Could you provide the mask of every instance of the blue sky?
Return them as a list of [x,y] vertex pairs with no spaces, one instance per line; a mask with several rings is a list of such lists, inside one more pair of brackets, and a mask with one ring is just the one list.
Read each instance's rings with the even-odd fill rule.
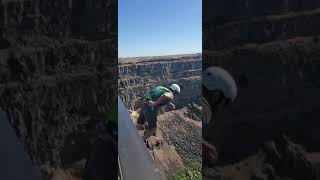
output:
[[155,56],[162,55],[184,54],[193,53],[200,53],[202,50],[202,0],[119,0],[118,19],[118,51],[119,57]]

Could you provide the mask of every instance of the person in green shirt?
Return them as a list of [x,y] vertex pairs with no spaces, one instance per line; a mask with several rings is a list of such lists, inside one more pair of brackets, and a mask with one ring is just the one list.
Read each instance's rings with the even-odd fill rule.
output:
[[143,136],[144,141],[149,137],[156,134],[157,124],[157,117],[160,107],[168,104],[169,105],[175,110],[175,106],[172,102],[173,99],[175,95],[180,93],[180,89],[179,85],[175,84],[171,84],[169,88],[168,88],[161,86],[156,87],[151,89],[150,91],[145,94],[144,98],[144,102],[141,108],[140,114],[137,121],[137,127],[138,129],[142,129],[146,121],[147,123],[146,130]]

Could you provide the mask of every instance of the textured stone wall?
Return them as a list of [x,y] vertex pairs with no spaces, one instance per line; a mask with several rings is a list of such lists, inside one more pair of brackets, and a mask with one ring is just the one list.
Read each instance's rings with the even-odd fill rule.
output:
[[243,20],[236,21],[232,21],[221,25],[214,26],[210,26],[206,29],[206,33],[210,34],[211,39],[205,39],[206,47],[210,49],[220,49],[231,48],[235,46],[239,46],[247,44],[262,44],[268,42],[283,40],[300,36],[310,36],[317,35],[320,30],[320,22],[319,24],[320,12],[318,8],[316,10],[276,15],[272,15],[252,18]]
[[[275,141],[277,145],[278,140],[285,134],[293,141],[300,144],[306,149],[306,154],[320,151],[319,135],[320,124],[318,120],[320,93],[319,77],[320,73],[319,52],[320,48],[319,37],[320,31],[318,27],[319,17],[319,1],[314,0],[308,1],[291,0],[287,1],[272,1],[258,2],[249,0],[247,1],[210,1],[205,2],[204,17],[208,17],[204,21],[203,34],[205,38],[203,46],[203,69],[215,65],[223,67],[233,75],[238,86],[238,96],[235,102],[218,114],[216,126],[203,129],[203,136],[216,146],[219,152],[221,164],[229,164],[238,162],[257,153],[262,148],[264,143],[270,141]],[[276,173],[282,173],[297,180],[299,176],[310,176],[309,172],[302,169],[296,174],[290,174],[296,170],[285,172],[282,168],[282,163],[291,163],[284,159],[280,159],[281,163],[271,163]]]
[[320,0],[272,0],[266,1],[244,0],[227,0],[223,1],[219,0],[212,0],[210,1],[203,1],[203,10],[204,14],[203,19],[205,23],[223,24],[227,22],[240,20],[253,18],[254,17],[278,14],[294,13],[303,11],[307,11],[319,8],[320,6]]
[[79,37],[89,39],[104,39],[113,34],[117,34],[117,24],[114,20],[115,16],[117,13],[117,2],[113,0],[104,1],[102,0],[91,1],[87,0],[58,0],[54,1],[36,0],[23,0],[19,1],[5,1],[0,4],[0,19],[1,27],[14,29],[20,33],[26,33],[35,32],[57,37],[63,37],[68,36]]
[[158,58],[143,59],[143,58],[137,60],[127,59],[121,59],[119,67],[119,94],[122,98],[124,102],[129,109],[135,109],[139,107],[141,101],[140,100],[147,91],[151,88],[159,85],[168,86],[172,83],[176,83],[182,86],[182,93],[176,96],[174,101],[179,108],[193,101],[198,103],[201,92],[201,76],[202,58],[200,54],[195,55],[179,56],[170,56]]
[[[40,168],[46,178],[51,176],[54,168],[62,168],[77,161],[86,159],[94,142],[105,129],[106,120],[106,114],[117,101],[117,76],[118,72],[117,65],[117,1],[59,0],[55,1],[33,0],[13,1],[0,4],[0,109],[6,111],[12,125],[34,164]],[[6,20],[4,20],[4,9],[6,9]]]

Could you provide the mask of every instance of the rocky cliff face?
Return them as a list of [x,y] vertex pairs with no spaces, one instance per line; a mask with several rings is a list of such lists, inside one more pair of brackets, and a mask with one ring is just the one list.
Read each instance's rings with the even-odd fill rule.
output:
[[104,129],[104,125],[107,121],[105,115],[116,101],[117,87],[117,40],[116,36],[117,28],[116,11],[117,1],[90,1],[82,0],[57,1],[23,0],[21,1],[2,1],[0,5],[0,89],[0,109],[6,111],[10,121],[19,138],[23,143],[34,164],[40,167],[45,178],[52,176],[56,168],[63,168],[77,161],[85,160],[90,150],[90,147]]
[[194,55],[167,56],[163,57],[136,58],[120,59],[119,70],[119,94],[128,108],[133,109],[139,108],[143,95],[150,89],[159,85],[168,86],[172,83],[177,83],[182,87],[181,94],[177,95],[174,101],[178,108],[185,106],[189,103],[194,102],[199,103],[199,98],[201,95],[201,76],[202,58],[200,54]]
[[59,0],[55,1],[33,0],[4,0],[0,6],[0,26],[6,29],[9,28],[12,30],[14,29],[18,34],[25,33],[35,32],[57,37],[63,37],[68,36],[79,37],[89,39],[104,39],[109,38],[110,35],[116,35],[117,31],[117,24],[115,20],[117,12],[117,2],[113,0],[106,1],[100,0],[96,1],[82,0]]
[[[320,98],[319,73],[319,50],[320,46],[319,39],[320,30],[317,26],[319,21],[318,13],[319,1],[279,1],[257,2],[248,0],[234,3],[227,1],[216,1],[204,2],[204,17],[208,17],[204,21],[204,48],[203,55],[204,69],[213,65],[221,66],[227,70],[235,77],[238,87],[238,97],[234,103],[217,117],[217,123],[215,127],[204,129],[203,136],[216,145],[220,155],[221,164],[227,165],[238,162],[258,152],[264,142],[278,139],[285,133],[290,139],[306,148],[306,154],[320,151],[319,134],[320,123],[317,121],[319,108],[318,103]],[[299,179],[299,177],[284,171],[278,163],[273,162],[270,166],[275,167],[275,175],[283,177],[289,177],[293,179]],[[307,166],[308,168],[294,169],[301,173],[308,174],[309,179],[319,179],[310,174],[310,169],[319,167],[313,166]],[[272,179],[266,177],[262,179]],[[232,178],[237,179],[236,175]]]
[[[146,140],[146,145],[154,160],[156,164],[160,170],[165,180],[168,179],[168,180],[172,179],[176,175],[178,171],[182,170],[201,158],[202,150],[201,141],[202,143],[201,135],[202,123],[196,119],[201,119],[201,107],[196,109],[192,108],[188,106],[180,109],[167,112],[163,113],[158,116],[156,136],[152,136]],[[135,125],[140,113],[136,111],[131,112],[131,117]],[[141,134],[145,132],[142,130],[137,131]],[[191,112],[193,116],[190,116]]]

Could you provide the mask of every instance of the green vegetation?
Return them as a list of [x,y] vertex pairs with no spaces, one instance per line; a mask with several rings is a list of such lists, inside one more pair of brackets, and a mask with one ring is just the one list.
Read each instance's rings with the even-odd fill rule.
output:
[[117,104],[113,104],[113,106],[111,108],[106,114],[107,119],[109,122],[110,123],[116,126],[117,128],[118,114]]
[[177,172],[177,173],[173,178],[173,180],[202,180],[202,171],[201,173],[202,167],[202,161],[199,157],[199,159],[193,162],[192,164],[185,168]]

